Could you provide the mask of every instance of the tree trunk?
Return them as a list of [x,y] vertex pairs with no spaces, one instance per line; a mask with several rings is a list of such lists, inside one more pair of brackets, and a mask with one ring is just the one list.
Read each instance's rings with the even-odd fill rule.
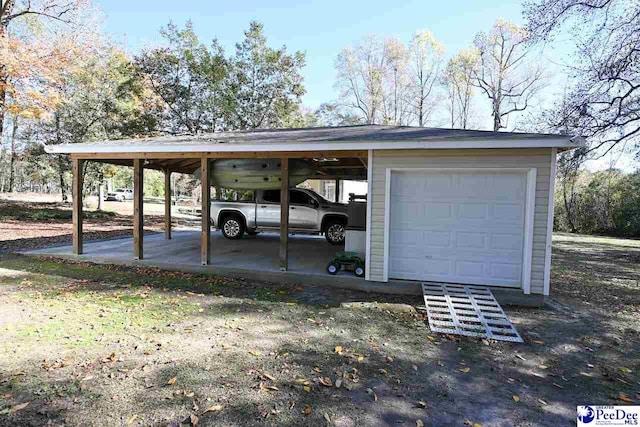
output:
[[65,182],[64,177],[65,170],[64,169],[64,161],[62,158],[62,156],[58,156],[58,168],[59,182],[62,200],[62,202],[67,202],[68,200],[68,196],[66,190]]
[[1,139],[3,135],[3,131],[4,127],[3,128],[5,113],[6,90],[4,88],[6,83],[6,79],[1,76],[0,77],[0,139]]
[[11,148],[10,161],[10,167],[9,188],[9,192],[13,192],[14,190],[15,168],[16,152],[16,138],[18,126],[18,122],[17,117],[15,117],[12,124]]
[[[566,175],[563,180],[563,200],[565,208],[566,219],[570,230],[573,233],[577,232],[573,218],[572,207],[572,203],[570,203],[567,197],[567,179],[569,179]],[[573,184],[571,187],[571,192],[573,195]]]
[[494,131],[499,131],[502,126],[501,125],[500,108],[498,103],[494,101],[493,112],[493,117],[494,121],[493,128]]

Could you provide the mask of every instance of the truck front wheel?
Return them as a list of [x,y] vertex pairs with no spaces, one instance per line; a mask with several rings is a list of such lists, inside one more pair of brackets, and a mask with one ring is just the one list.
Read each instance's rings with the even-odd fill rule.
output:
[[324,233],[326,241],[333,245],[339,245],[344,243],[345,239],[345,226],[344,222],[336,219],[337,220],[329,220],[326,225]]
[[237,215],[230,215],[225,217],[220,226],[221,229],[224,236],[229,239],[240,239],[243,235],[245,231],[244,221]]

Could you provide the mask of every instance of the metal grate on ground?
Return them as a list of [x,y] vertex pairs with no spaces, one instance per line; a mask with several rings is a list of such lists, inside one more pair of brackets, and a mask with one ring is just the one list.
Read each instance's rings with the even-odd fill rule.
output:
[[522,343],[523,340],[489,289],[485,287],[464,285],[432,283],[422,283],[423,294],[427,311],[430,329],[434,332],[484,338]]

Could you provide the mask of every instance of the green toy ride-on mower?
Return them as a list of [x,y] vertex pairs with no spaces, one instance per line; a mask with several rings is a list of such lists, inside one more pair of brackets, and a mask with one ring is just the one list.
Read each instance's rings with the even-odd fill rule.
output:
[[336,275],[343,267],[345,271],[353,271],[357,277],[363,277],[365,273],[364,269],[365,263],[355,252],[338,252],[331,260],[327,266],[327,272],[332,275]]

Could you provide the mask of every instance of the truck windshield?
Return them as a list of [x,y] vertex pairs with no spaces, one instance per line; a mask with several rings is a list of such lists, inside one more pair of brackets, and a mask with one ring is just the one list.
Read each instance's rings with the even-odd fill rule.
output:
[[332,203],[314,191],[310,189],[307,189],[307,191],[311,193],[316,197],[318,201],[326,203]]

